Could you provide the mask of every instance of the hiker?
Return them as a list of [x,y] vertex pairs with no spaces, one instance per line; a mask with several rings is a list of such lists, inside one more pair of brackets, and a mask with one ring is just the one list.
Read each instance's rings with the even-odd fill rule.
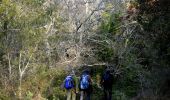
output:
[[66,77],[64,81],[64,87],[67,91],[67,100],[76,100],[76,87],[75,80],[74,76],[76,75],[73,74],[71,74],[67,76]]
[[79,88],[81,92],[80,95],[80,100],[84,100],[82,99],[85,98],[85,100],[90,100],[90,98],[92,90],[92,82],[90,74],[91,73],[87,70],[85,70],[82,74],[80,79]]
[[113,79],[113,75],[111,74],[111,70],[110,69],[106,69],[104,72],[104,74],[102,76],[101,80],[101,84],[103,88],[104,92],[104,100],[111,100],[112,96],[112,91]]

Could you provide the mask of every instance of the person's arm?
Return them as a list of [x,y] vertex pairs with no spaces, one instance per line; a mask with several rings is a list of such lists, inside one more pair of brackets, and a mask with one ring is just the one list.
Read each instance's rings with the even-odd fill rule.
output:
[[74,85],[73,90],[76,94],[76,76],[73,76],[73,83]]
[[103,76],[103,75],[101,75],[100,85],[103,86],[103,81],[104,83]]
[[80,87],[81,83],[82,77],[81,75],[78,80],[78,85],[79,91],[81,91],[81,87],[80,89],[81,85]]
[[94,82],[89,74],[90,84],[89,89],[91,93],[93,91],[93,87],[92,89]]
[[93,83],[94,83],[90,75],[89,76],[91,86]]
[[75,75],[75,81],[76,87],[75,85],[76,93],[78,93],[79,89],[79,85],[80,77],[76,77]]

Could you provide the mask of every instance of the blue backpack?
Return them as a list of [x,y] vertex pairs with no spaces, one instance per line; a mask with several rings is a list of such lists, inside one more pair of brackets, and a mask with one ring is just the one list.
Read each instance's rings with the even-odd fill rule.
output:
[[70,89],[74,87],[74,85],[72,76],[67,76],[65,79],[64,87],[67,89]]
[[88,89],[90,84],[89,81],[89,75],[85,74],[86,75],[82,75],[80,83],[80,89],[85,90],[83,89]]

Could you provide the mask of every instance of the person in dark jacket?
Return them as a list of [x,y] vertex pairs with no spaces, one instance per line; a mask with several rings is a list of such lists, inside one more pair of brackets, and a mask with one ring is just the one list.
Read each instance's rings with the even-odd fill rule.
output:
[[101,84],[103,88],[104,94],[104,100],[111,100],[112,98],[112,91],[113,79],[114,81],[113,75],[112,75],[110,70],[108,69],[107,68],[104,72],[104,74],[102,76],[101,80]]

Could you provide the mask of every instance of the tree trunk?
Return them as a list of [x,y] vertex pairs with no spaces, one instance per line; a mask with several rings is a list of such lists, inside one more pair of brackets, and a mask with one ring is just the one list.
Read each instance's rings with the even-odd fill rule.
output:
[[18,90],[18,94],[19,100],[23,99],[22,98],[22,73],[20,73],[19,84]]

